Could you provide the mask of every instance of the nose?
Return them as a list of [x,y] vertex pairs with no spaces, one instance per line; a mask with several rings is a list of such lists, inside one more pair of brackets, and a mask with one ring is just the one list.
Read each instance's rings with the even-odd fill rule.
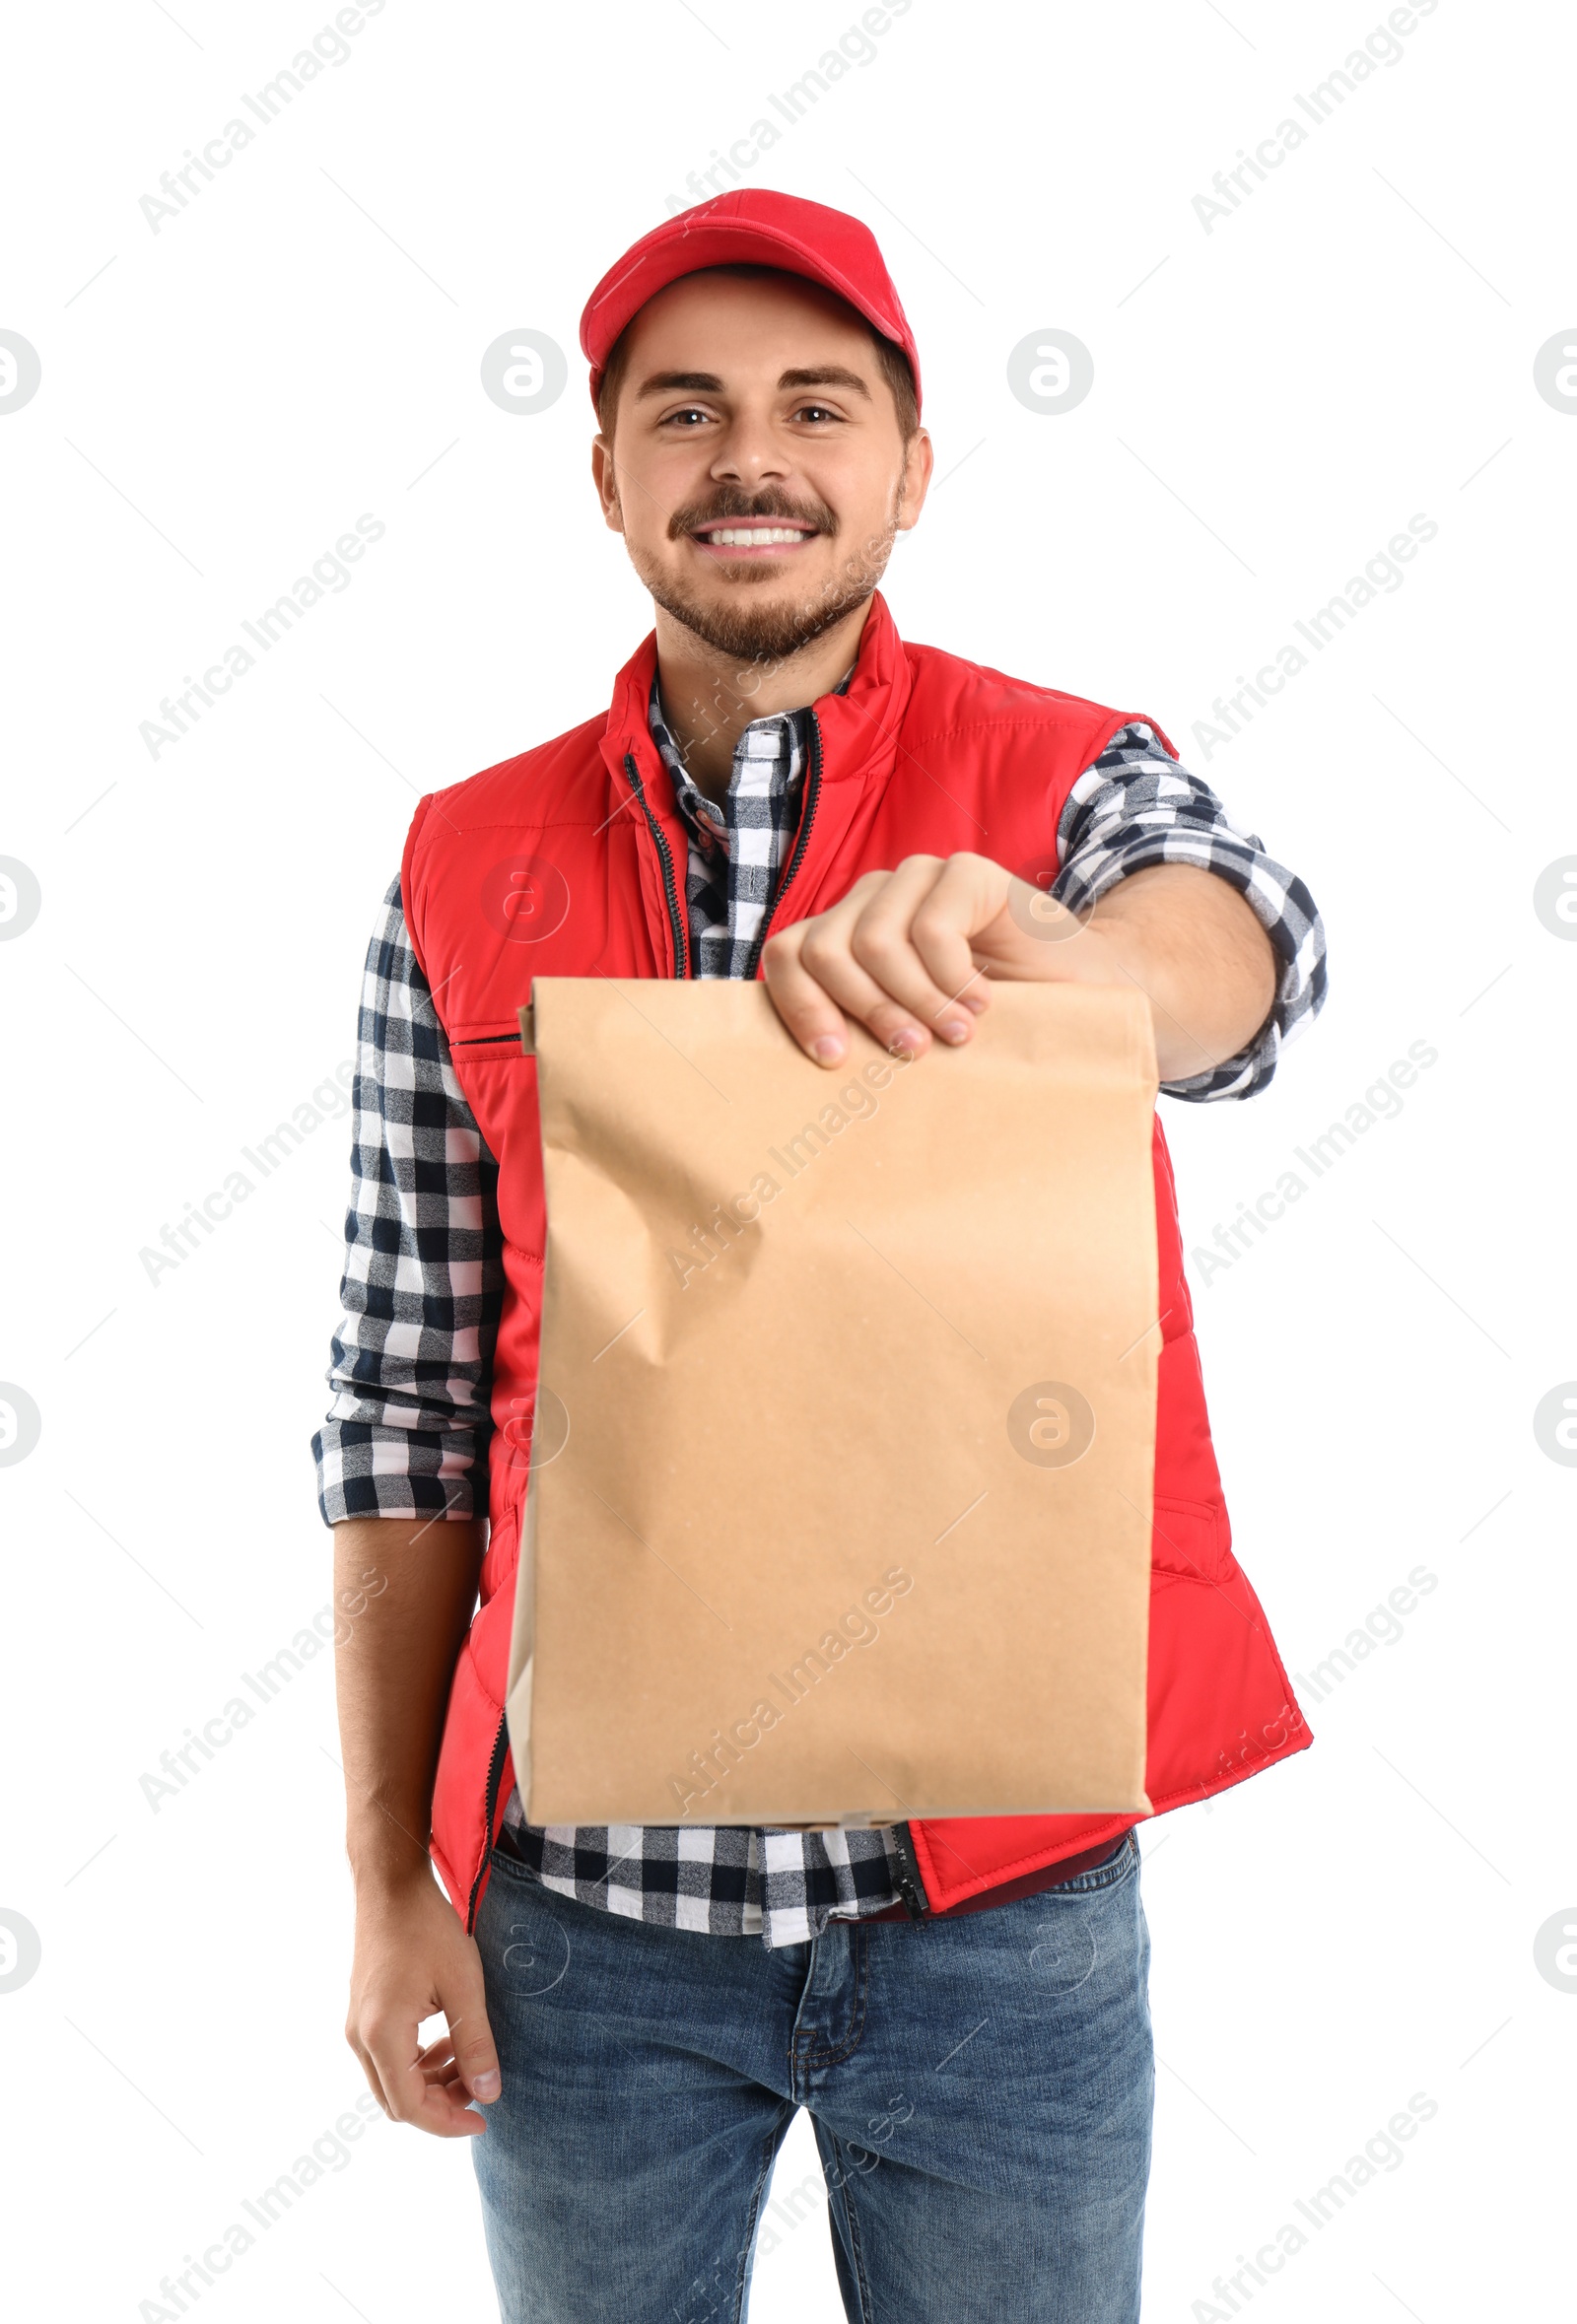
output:
[[710,474],[715,482],[734,482],[748,489],[769,482],[783,483],[792,472],[793,464],[789,448],[780,440],[764,416],[741,413],[735,415],[715,452]]

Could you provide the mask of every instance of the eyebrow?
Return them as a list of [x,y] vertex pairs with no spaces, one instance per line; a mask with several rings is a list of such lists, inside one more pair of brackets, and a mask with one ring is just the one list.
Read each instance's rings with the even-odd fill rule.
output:
[[[870,400],[870,387],[857,373],[837,365],[788,370],[780,376],[778,386],[780,391],[820,386],[849,388]],[[664,372],[651,375],[643,381],[637,391],[637,399],[676,392],[724,393],[724,382],[718,375],[701,372]]]
[[638,391],[640,398],[676,391],[699,392],[721,392],[723,381],[715,375],[699,372],[665,372],[652,375],[643,381]]
[[870,400],[870,390],[864,379],[850,369],[834,366],[786,371],[778,381],[780,390],[820,386],[841,386],[853,389]]

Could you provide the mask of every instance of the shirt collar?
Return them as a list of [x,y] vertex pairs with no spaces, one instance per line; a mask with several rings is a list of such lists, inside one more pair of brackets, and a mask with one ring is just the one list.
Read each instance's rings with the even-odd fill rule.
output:
[[[801,783],[806,762],[811,711],[807,706],[790,711],[768,715],[749,722],[735,742],[729,785],[730,795],[737,792],[747,768],[758,782],[763,764],[769,767],[769,786],[774,792],[791,796]],[[662,711],[658,673],[654,668],[649,704],[649,728],[672,780],[676,805],[688,828],[704,843],[725,837],[729,819],[724,808],[702,791],[689,776]],[[853,663],[830,693],[844,695],[857,666]]]

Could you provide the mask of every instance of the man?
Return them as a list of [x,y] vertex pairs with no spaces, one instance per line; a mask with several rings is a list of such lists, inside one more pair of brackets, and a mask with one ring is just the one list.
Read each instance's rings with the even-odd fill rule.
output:
[[[850,2316],[1130,2323],[1136,2315],[1153,2079],[1133,1817],[1096,1814],[909,1822],[882,1832],[528,1828],[520,1819],[502,1714],[519,1520],[533,1428],[543,1212],[533,1074],[514,1026],[533,975],[760,976],[805,1053],[836,1067],[853,1019],[920,1062],[932,1041],[966,1042],[998,978],[1135,983],[1150,999],[1162,1085],[1186,1100],[1250,1095],[1324,996],[1323,935],[1308,891],[1237,831],[1153,723],[900,642],[876,587],[897,534],[917,523],[932,469],[914,341],[873,238],[853,218],[771,192],[735,192],[681,215],[635,245],[592,293],[582,327],[599,424],[591,465],[603,512],[655,603],[655,629],[587,724],[422,802],[368,959],[335,1403],[315,1447],[349,1622],[339,1689],[358,1927],[348,2034],[386,2112],[441,2136],[471,2136],[505,2322],[741,2316],[771,2160],[798,2104],[810,2109],[827,2174],[839,2277]],[[1242,1779],[1310,1740],[1253,1593],[1234,1560],[1209,1438],[1163,1142],[1155,1133],[1161,1300],[1147,1787],[1158,1812]],[[418,2024],[442,2010],[447,2035],[422,2049]],[[717,1428],[741,1424],[719,1378]]]

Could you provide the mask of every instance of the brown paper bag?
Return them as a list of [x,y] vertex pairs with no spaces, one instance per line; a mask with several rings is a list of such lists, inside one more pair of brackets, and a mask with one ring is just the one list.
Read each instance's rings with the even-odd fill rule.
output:
[[538,1059],[548,1227],[538,1400],[512,1647],[508,1723],[526,1817],[535,1824],[638,1822],[834,1826],[932,1815],[1077,1811],[1145,1811],[1146,1662],[1157,1349],[1157,1266],[1151,1142],[1156,1071],[1148,1007],[1136,991],[999,983],[970,1044],[901,1063],[856,1027],[848,1065],[828,1073],[798,1052],[759,983],[537,978],[521,1034]]

